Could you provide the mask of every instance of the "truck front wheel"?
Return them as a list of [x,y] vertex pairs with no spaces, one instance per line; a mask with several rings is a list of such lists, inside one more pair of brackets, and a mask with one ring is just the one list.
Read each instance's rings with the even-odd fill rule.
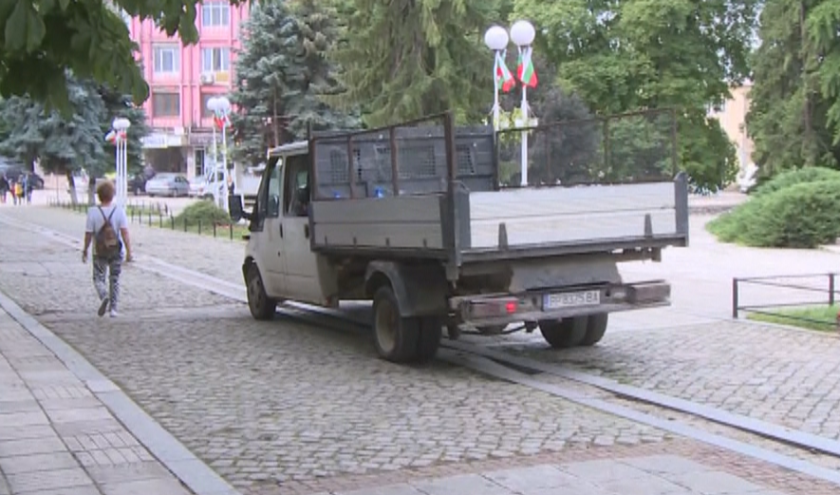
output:
[[587,334],[587,326],[588,318],[584,316],[580,317],[565,318],[561,320],[542,320],[538,322],[539,328],[541,333],[550,346],[554,348],[570,348],[580,345],[583,341]]
[[374,295],[373,312],[373,331],[374,343],[377,353],[384,359],[395,363],[426,362],[434,358],[439,347],[442,330],[442,320],[434,317],[402,317],[399,312],[399,304],[390,286],[383,286],[378,289]]
[[250,264],[247,273],[247,298],[250,311],[253,317],[258,320],[268,320],[272,319],[276,312],[277,301],[269,297],[266,292],[258,267],[254,264]]

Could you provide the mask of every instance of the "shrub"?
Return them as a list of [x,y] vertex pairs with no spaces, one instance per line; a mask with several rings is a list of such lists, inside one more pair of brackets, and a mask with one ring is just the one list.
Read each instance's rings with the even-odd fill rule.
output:
[[210,201],[199,201],[188,206],[179,214],[174,219],[179,223],[185,222],[189,225],[196,225],[200,223],[203,225],[226,225],[231,223],[230,216],[226,211]]
[[756,187],[754,194],[756,196],[766,195],[791,186],[802,183],[818,182],[829,180],[840,180],[840,171],[823,167],[806,167],[799,169],[786,171]]
[[708,225],[708,229],[722,241],[758,247],[814,248],[821,245],[835,242],[840,234],[840,179],[798,183],[761,195],[713,221]]

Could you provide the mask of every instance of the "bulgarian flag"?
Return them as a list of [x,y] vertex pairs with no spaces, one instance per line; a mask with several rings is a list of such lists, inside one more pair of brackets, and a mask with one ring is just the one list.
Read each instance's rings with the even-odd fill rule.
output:
[[117,132],[115,130],[111,130],[105,137],[106,141],[112,144],[114,144],[118,141],[126,140],[127,135],[125,131]]
[[218,113],[214,115],[214,122],[217,128],[221,130],[222,129],[230,126],[231,125],[229,117],[225,114]]
[[497,52],[495,61],[496,69],[495,73],[496,79],[496,87],[501,89],[504,92],[509,92],[515,85],[515,79],[507,67],[504,60],[504,52]]
[[532,49],[531,47],[527,47],[520,50],[517,72],[517,78],[523,85],[534,89],[538,83],[537,75],[534,68],[531,56]]

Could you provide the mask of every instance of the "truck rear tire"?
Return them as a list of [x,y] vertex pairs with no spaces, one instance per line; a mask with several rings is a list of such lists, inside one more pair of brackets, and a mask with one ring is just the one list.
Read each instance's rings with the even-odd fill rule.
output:
[[414,358],[414,362],[421,363],[425,363],[433,360],[437,353],[442,337],[443,319],[436,317],[423,317],[418,319],[420,320],[420,332],[418,338],[418,343]]
[[259,270],[256,264],[251,264],[248,269],[247,274],[247,296],[249,309],[253,317],[257,320],[263,321],[272,319],[276,312],[277,301],[269,297],[266,292]]
[[399,305],[391,287],[383,286],[375,292],[373,306],[373,335],[375,348],[380,357],[388,361],[399,363],[423,363],[432,360],[435,356],[439,347],[442,334],[442,319],[435,317],[402,317],[399,313]]
[[579,317],[565,318],[561,320],[542,320],[538,322],[541,334],[551,347],[556,348],[569,348],[577,346],[581,344],[587,334],[588,322],[588,316]]
[[604,336],[608,326],[609,313],[602,313],[587,316],[587,324],[585,336],[579,345],[582,346],[592,346],[598,343]]

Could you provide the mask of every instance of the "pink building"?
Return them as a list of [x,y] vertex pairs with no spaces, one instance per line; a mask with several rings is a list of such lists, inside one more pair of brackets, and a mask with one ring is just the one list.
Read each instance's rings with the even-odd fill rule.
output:
[[198,5],[197,22],[200,39],[197,44],[185,46],[177,39],[169,38],[150,21],[128,20],[131,37],[139,45],[145,78],[150,87],[150,97],[144,105],[153,133],[144,140],[145,157],[148,163],[160,171],[167,170],[185,173],[190,179],[203,173],[205,157],[209,158],[212,139],[212,113],[207,110],[207,101],[210,97],[228,94],[232,88],[235,51],[241,48],[240,25],[249,17],[250,5],[232,6],[225,0],[206,0]]

